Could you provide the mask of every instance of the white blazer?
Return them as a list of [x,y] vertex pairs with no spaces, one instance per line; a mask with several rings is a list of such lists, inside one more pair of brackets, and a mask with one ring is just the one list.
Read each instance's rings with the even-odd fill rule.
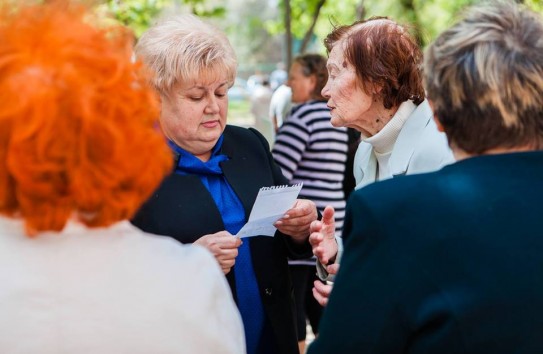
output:
[[0,353],[34,354],[153,354],[158,353],[179,354],[245,354],[243,325],[225,278],[213,256],[207,250],[195,245],[184,245],[168,237],[145,234],[126,221],[108,227],[90,229],[72,221],[61,233],[45,232],[34,238],[25,236],[23,221],[0,216]]
[[[408,118],[401,130],[392,151],[389,161],[389,168],[392,173],[393,177],[404,175],[435,171],[448,164],[454,162],[454,157],[448,145],[447,139],[444,133],[439,132],[433,118],[433,113],[426,99],[413,112]],[[356,190],[376,181],[377,171],[377,162],[371,143],[361,142],[356,152],[353,171],[356,182]]]

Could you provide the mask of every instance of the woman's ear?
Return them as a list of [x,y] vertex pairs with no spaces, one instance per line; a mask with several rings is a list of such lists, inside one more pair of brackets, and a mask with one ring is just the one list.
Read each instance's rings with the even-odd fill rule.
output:
[[428,99],[428,102],[433,113],[433,118],[439,132],[440,132],[444,133],[445,131],[439,119],[434,110],[434,105],[432,100]]
[[434,114],[433,118],[439,132],[445,133],[445,131],[440,121],[439,122],[439,118]]
[[313,88],[312,92],[314,90],[317,84],[317,77],[316,75],[313,75],[309,76],[309,78],[311,87],[313,87]]

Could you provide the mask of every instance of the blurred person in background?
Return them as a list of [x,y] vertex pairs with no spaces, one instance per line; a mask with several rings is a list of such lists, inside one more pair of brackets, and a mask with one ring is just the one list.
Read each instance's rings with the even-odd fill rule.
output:
[[212,255],[202,247],[181,245],[173,239],[144,234],[127,221],[172,168],[171,153],[156,126],[159,111],[155,94],[147,87],[141,64],[131,62],[131,34],[122,27],[104,28],[89,9],[62,0],[36,6],[23,1],[14,9],[0,9],[0,143],[0,311],[0,353],[245,353],[245,345],[241,319],[223,276]]
[[320,335],[309,349],[309,353],[403,353],[476,354],[543,353],[543,248],[541,206],[543,193],[543,18],[512,2],[487,2],[466,12],[464,18],[440,35],[427,49],[424,67],[426,89],[438,129],[445,132],[457,162],[434,172],[380,182],[353,192],[349,202],[344,232],[348,237],[340,271],[321,322]]
[[136,48],[137,57],[142,59],[155,74],[152,82],[161,97],[161,127],[176,158],[173,170],[133,219],[134,224],[148,232],[170,236],[183,243],[201,244],[212,252],[226,275],[243,320],[248,354],[275,353],[293,354],[298,352],[292,295],[292,286],[288,272],[287,258],[306,258],[311,255],[311,247],[308,241],[310,223],[317,218],[317,209],[312,201],[299,199],[275,225],[278,229],[274,237],[258,236],[241,239],[235,236],[246,222],[261,187],[284,185],[288,182],[274,162],[267,141],[258,131],[226,124],[228,103],[227,91],[234,81],[237,63],[234,51],[224,33],[192,15],[181,15],[163,20],[143,34]]
[[[336,27],[324,41],[329,53],[328,64],[329,79],[321,94],[328,99],[333,125],[353,128],[362,133],[354,161],[354,174],[358,189],[377,181],[436,170],[454,160],[445,135],[437,129],[431,109],[425,97],[421,69],[422,53],[414,37],[402,26],[387,18],[376,17],[361,21],[349,25]],[[328,273],[337,271],[341,254],[341,241],[333,238],[320,238],[317,233],[311,241],[319,261],[318,270],[321,278],[331,280]],[[314,294],[322,304],[326,303],[332,285],[315,282]],[[331,207],[323,212],[323,223],[315,223],[315,231],[322,227],[333,229],[334,212]]]
[[282,125],[285,119],[289,113],[292,107],[292,91],[290,87],[283,83],[273,92],[270,103],[269,116],[272,122],[273,128],[276,134],[278,130]]
[[[328,78],[326,67],[326,58],[317,54],[306,54],[295,58],[290,70],[288,84],[291,88],[293,101],[299,103],[292,111],[278,132],[272,154],[290,184],[303,183],[300,197],[312,200],[321,213],[327,205],[332,205],[336,212],[336,232],[340,234],[344,215],[345,201],[343,190],[343,181],[348,148],[347,128],[335,127],[330,123],[330,110],[326,105],[326,101],[320,93]],[[316,301],[312,294],[313,281],[317,280],[315,272],[315,257],[305,260],[293,260],[289,262],[291,272],[293,279],[296,302],[300,352],[304,353],[306,334],[306,318],[308,318],[316,335],[322,308]]]
[[270,86],[273,91],[277,90],[277,88],[286,82],[288,78],[288,73],[285,69],[285,64],[282,62],[278,62],[276,65],[276,69],[271,72],[270,77]]
[[251,112],[253,115],[255,123],[255,128],[265,137],[269,144],[272,144],[274,139],[275,133],[272,122],[269,116],[270,104],[273,92],[270,88],[268,77],[262,76],[261,82],[257,83],[251,95]]

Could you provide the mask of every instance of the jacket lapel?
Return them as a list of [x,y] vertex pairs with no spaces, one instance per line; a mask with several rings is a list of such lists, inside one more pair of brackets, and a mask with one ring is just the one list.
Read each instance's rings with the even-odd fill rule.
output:
[[356,152],[353,171],[354,173],[356,184],[357,182],[355,189],[359,189],[375,181],[376,177],[377,169],[377,162],[375,156],[372,151],[372,146],[368,143],[360,142],[359,146]]
[[430,106],[426,100],[422,102],[410,116],[405,123],[397,139],[389,161],[389,166],[393,176],[400,176],[406,174],[412,157],[417,146],[417,142],[420,138],[424,130],[431,120],[433,115]]
[[263,180],[254,175],[258,174],[253,163],[243,153],[243,152],[236,148],[235,144],[230,144],[226,134],[222,152],[228,156],[229,156],[229,160],[222,162],[221,167],[226,179],[240,200],[243,205],[247,220],[251,211],[251,210],[260,186],[258,182]]

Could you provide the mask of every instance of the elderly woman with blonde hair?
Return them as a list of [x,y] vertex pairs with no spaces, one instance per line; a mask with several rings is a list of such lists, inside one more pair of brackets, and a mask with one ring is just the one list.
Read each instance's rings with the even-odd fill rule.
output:
[[310,223],[317,218],[315,203],[307,200],[298,200],[275,225],[278,230],[273,237],[255,235],[242,241],[235,236],[247,221],[257,195],[262,187],[283,185],[288,182],[274,162],[266,139],[256,130],[227,125],[228,89],[234,82],[237,62],[233,49],[224,34],[214,27],[191,15],[181,15],[163,20],[143,34],[136,48],[136,53],[151,69],[154,75],[152,83],[160,94],[161,104],[160,124],[175,157],[174,169],[134,218],[133,223],[144,230],[155,234],[171,236],[180,242],[200,244],[212,251],[228,279],[244,323],[248,353],[298,353],[287,258],[304,258],[312,255],[308,240]]
[[0,353],[243,353],[245,349],[241,319],[220,269],[208,251],[198,247],[181,245],[173,240],[143,233],[127,221],[172,168],[171,154],[155,123],[159,113],[155,93],[148,88],[139,63],[132,63],[129,32],[119,27],[103,29],[88,9],[62,1],[56,1],[41,5],[18,4],[17,9],[0,9],[0,150],[0,294]]

